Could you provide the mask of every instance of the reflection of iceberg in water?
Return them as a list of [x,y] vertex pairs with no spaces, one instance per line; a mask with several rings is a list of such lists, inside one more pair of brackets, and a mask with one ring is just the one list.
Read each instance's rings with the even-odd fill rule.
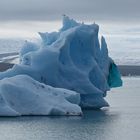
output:
[[[27,75],[40,82],[51,86],[56,87],[63,88],[75,91],[80,95],[80,106],[83,108],[100,108],[109,105],[104,99],[108,90],[112,87],[116,87],[122,85],[119,72],[115,66],[114,68],[114,63],[111,58],[108,57],[107,45],[103,36],[101,40],[101,46],[99,43],[98,36],[99,26],[95,24],[89,25],[82,24],[78,23],[72,19],[67,18],[69,17],[64,16],[63,22],[63,26],[59,32],[47,33],[39,33],[43,41],[40,45],[38,44],[27,42],[21,50],[20,55],[20,64],[15,66],[11,69],[7,71],[0,74],[0,79],[7,77],[11,77],[15,76],[17,77],[12,79],[17,82],[21,78],[20,75]],[[47,115],[53,114],[58,115],[62,109],[62,115],[76,114],[77,111],[77,116],[81,112],[80,107],[78,110],[78,103],[68,102],[75,105],[75,112],[73,113],[72,109],[67,109],[70,111],[64,111],[65,109],[61,107],[51,106],[51,108],[48,104],[48,107],[54,110],[52,114],[49,110],[46,114]],[[26,80],[31,78],[22,76],[24,81],[21,85],[27,82],[29,86],[33,84]],[[10,84],[6,81],[5,83],[2,79],[3,86]],[[1,90],[4,97],[7,91]],[[18,88],[16,90],[15,86],[13,91],[12,89],[11,92],[15,92]],[[65,107],[68,108],[68,103],[65,103]],[[29,94],[29,98],[32,98],[30,91]],[[40,114],[37,110],[35,114]],[[78,95],[76,100],[79,100]],[[30,111],[29,114],[33,114]],[[19,114],[22,115],[22,112]],[[24,90],[26,91],[26,87]],[[39,97],[42,95],[38,95]],[[53,96],[50,98],[54,98]],[[63,104],[63,102],[60,103]]]

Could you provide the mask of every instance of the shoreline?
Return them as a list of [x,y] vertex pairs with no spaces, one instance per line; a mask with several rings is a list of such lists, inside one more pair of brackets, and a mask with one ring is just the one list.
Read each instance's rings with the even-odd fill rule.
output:
[[120,72],[122,76],[140,76],[140,66],[130,65],[118,65]]
[[2,72],[7,70],[13,67],[14,65],[15,64],[1,62],[0,65],[0,72]]
[[[120,72],[122,76],[140,76],[140,66],[130,65],[118,65]],[[12,68],[14,64],[1,62],[0,65],[0,72],[6,71],[8,69]]]

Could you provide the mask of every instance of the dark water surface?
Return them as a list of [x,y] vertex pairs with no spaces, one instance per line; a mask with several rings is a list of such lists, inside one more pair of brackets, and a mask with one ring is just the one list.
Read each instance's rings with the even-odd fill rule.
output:
[[123,78],[124,84],[123,88],[114,89],[110,92],[108,94],[107,100],[110,104],[110,108],[108,108],[101,110],[97,110],[93,111],[93,110],[84,111],[83,117],[44,117],[17,117],[13,118],[3,117],[0,118],[0,140],[133,140],[140,140],[140,78],[136,78]]

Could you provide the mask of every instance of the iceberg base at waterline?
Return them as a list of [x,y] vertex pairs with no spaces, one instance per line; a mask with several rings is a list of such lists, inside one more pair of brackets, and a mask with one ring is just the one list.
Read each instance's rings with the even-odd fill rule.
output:
[[[41,43],[24,42],[26,43],[21,50],[20,55],[20,64],[15,65],[13,68],[1,73],[0,74],[0,89],[3,101],[3,108],[0,109],[3,112],[7,109],[7,112],[16,113],[22,115],[30,115],[28,114],[37,115],[78,115],[82,113],[81,108],[91,108],[95,109],[104,107],[109,105],[103,98],[107,95],[107,91],[111,89],[110,88],[122,86],[121,76],[119,72],[117,67],[113,61],[108,55],[108,51],[106,42],[104,37],[101,38],[101,44],[99,43],[98,34],[99,30],[99,26],[96,24],[87,25],[82,23],[79,23],[72,19],[64,15],[63,22],[63,26],[58,32],[46,33],[39,33],[42,39]],[[51,91],[45,89],[39,88],[36,92],[36,88],[32,83],[37,83],[38,87],[42,84],[46,86],[51,86]],[[20,108],[13,108],[11,105],[13,104],[17,105],[22,107]],[[52,91],[56,91],[58,96],[54,96]],[[14,93],[11,94],[12,97],[10,97],[10,91]],[[63,96],[62,92],[67,93]],[[13,85],[13,83],[17,83],[17,85]],[[23,101],[23,105],[19,103]],[[14,95],[15,92],[18,95]],[[38,94],[39,98],[36,98]],[[11,98],[11,101],[7,100]],[[27,84],[31,86],[26,86]],[[68,98],[71,97],[71,100]],[[21,105],[16,104],[18,103]]]

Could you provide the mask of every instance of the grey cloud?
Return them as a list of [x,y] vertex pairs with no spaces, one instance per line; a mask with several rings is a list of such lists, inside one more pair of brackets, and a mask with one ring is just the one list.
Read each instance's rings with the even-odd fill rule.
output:
[[139,17],[140,10],[139,6],[140,4],[140,0],[68,0],[19,0],[0,0],[0,20],[51,20],[55,20],[60,19],[61,14],[65,14],[81,19],[81,18],[88,19],[94,19],[92,18],[99,19],[103,19],[110,20],[119,19],[126,20],[124,19],[134,20],[132,19],[140,20],[140,15]]

